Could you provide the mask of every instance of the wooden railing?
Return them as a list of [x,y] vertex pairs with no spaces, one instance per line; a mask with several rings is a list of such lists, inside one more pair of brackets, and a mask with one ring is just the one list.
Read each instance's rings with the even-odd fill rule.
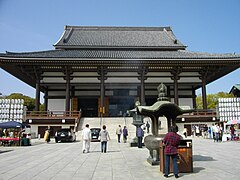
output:
[[[27,111],[26,117],[27,119],[36,118],[53,118],[51,119],[58,118],[80,118],[81,116],[81,112],[79,111]],[[180,116],[216,116],[216,110],[194,110],[193,112],[184,114]]]
[[80,118],[81,116],[81,112],[79,111],[27,111],[26,116],[27,119],[34,118],[60,118],[58,117],[65,118]]
[[216,110],[215,109],[213,110],[195,110],[194,113],[193,111],[194,115],[210,115],[208,116],[214,115],[215,117],[216,113]]
[[199,110],[194,110],[193,112],[189,113],[187,113],[179,116],[189,116],[187,117],[192,116],[210,116],[215,117],[216,115],[216,110],[215,109],[207,110],[197,109]]

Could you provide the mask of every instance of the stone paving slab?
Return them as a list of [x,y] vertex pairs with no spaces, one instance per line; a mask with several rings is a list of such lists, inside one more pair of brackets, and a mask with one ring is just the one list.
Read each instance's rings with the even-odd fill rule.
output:
[[[68,143],[56,143],[52,141],[48,144],[42,140],[37,140],[32,140],[32,146],[20,147],[0,147],[0,180],[22,180],[20,179],[29,180],[47,180],[45,179],[59,180],[63,179],[82,180],[121,180],[142,180],[165,179],[159,169],[159,166],[152,166],[147,163],[148,151],[145,147],[141,149],[134,147],[130,147],[128,143],[117,143],[116,140],[111,140],[108,144],[108,153],[100,153],[100,142],[91,142],[90,153],[82,153],[82,142]],[[198,180],[207,179],[215,180],[228,179],[239,179],[240,159],[239,153],[240,151],[240,141],[234,141],[215,143],[212,140],[199,138],[195,137],[193,140],[193,173],[181,173],[179,179],[191,179]],[[167,179],[176,179],[173,175]]]

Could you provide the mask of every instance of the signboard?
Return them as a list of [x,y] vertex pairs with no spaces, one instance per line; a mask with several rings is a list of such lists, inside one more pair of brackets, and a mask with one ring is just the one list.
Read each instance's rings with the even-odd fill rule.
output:
[[24,100],[22,99],[0,99],[0,124],[1,122],[16,121],[22,123],[23,119],[24,107]]
[[219,98],[218,101],[218,110],[220,121],[225,121],[240,120],[240,98]]

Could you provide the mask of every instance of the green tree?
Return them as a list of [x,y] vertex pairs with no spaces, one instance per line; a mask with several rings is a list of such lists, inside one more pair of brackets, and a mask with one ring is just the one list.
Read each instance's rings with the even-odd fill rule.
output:
[[[216,109],[216,107],[218,103],[218,99],[221,98],[227,98],[234,97],[234,95],[232,94],[230,94],[226,92],[219,92],[215,94],[208,94],[207,97],[207,108],[210,109]],[[203,109],[202,96],[200,95],[199,94],[196,98],[196,109]]]
[[44,111],[45,109],[45,108],[44,104],[40,104],[40,111]]
[[11,95],[5,97],[5,98],[10,99],[24,99],[24,106],[25,106],[27,107],[27,111],[33,111],[35,108],[35,99],[28,96],[26,96],[20,93],[14,93],[10,94]]

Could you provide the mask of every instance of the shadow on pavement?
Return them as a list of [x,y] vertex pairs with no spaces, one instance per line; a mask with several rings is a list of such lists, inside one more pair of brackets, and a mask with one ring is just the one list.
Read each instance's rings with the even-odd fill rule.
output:
[[[98,152],[98,153],[102,152],[99,150],[94,150],[89,152],[95,153]],[[122,152],[119,150],[115,150],[117,151],[107,151],[106,153],[118,152]]]
[[206,168],[200,167],[193,167],[193,172],[191,173],[180,173],[180,175],[179,177],[187,176],[186,177],[191,175],[194,174],[198,173]]
[[205,169],[206,168],[200,167],[193,167],[193,173],[199,173],[201,171]]
[[193,155],[193,161],[216,161],[216,160],[209,156],[195,155]]
[[0,150],[0,154],[13,151],[14,150],[2,150],[4,151]]

